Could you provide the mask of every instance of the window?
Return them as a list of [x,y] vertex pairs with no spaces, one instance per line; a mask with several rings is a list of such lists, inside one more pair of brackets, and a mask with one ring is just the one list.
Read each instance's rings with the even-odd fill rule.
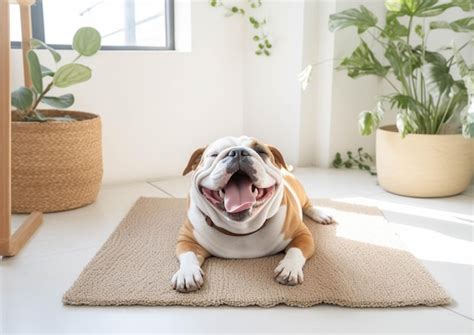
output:
[[[44,41],[48,44],[58,49],[70,49],[73,35],[77,29],[83,26],[91,26],[97,29],[102,35],[102,49],[117,50],[174,50],[174,0],[37,0],[36,4],[32,6],[32,23],[33,37]],[[15,6],[10,6],[11,24],[11,41],[21,41],[21,31],[19,17],[19,9]],[[20,46],[20,42],[13,42],[14,47]]]

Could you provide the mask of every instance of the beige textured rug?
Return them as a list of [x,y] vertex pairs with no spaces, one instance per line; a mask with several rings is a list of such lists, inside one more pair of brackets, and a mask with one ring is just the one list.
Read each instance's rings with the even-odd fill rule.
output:
[[412,254],[403,250],[398,238],[377,208],[355,205],[327,200],[317,200],[315,204],[332,209],[338,224],[329,226],[320,225],[306,219],[315,239],[316,249],[315,255],[306,264],[304,270],[305,281],[302,285],[291,287],[278,284],[273,278],[273,271],[283,254],[264,258],[245,260],[208,259],[204,264],[205,284],[200,291],[185,294],[175,292],[171,286],[170,279],[179,266],[174,254],[178,230],[185,217],[185,199],[140,198],[120,225],[83,271],[72,287],[64,294],[64,304],[79,305],[172,305],[211,306],[223,305],[240,306],[255,305],[269,307],[279,304],[304,307],[325,303],[351,307],[391,307],[413,305],[441,305],[450,303],[450,298]]

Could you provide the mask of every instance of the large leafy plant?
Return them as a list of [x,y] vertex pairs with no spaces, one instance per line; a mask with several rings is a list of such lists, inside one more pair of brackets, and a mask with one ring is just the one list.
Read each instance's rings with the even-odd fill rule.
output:
[[[474,94],[474,67],[463,59],[460,51],[473,43],[472,34],[468,34],[468,39],[458,46],[451,43],[438,50],[429,50],[428,44],[430,32],[437,29],[447,29],[461,33],[472,33],[474,29],[474,16],[470,16],[457,19],[453,22],[437,21],[435,17],[452,8],[459,8],[471,14],[474,7],[474,0],[455,0],[441,3],[437,0],[386,0],[385,5],[387,10],[384,21],[381,26],[376,15],[363,6],[342,11],[330,16],[329,29],[333,32],[349,27],[356,27],[360,43],[350,56],[344,58],[337,69],[347,71],[348,76],[352,78],[373,75],[383,78],[393,89],[393,93],[380,97],[377,106],[371,111],[363,111],[359,117],[359,130],[364,135],[370,135],[378,126],[383,117],[386,104],[397,111],[397,126],[402,136],[410,133],[427,134],[435,134],[451,132],[461,132],[467,137],[474,137],[474,111],[472,101]],[[455,78],[455,67],[458,71],[459,77]]]
[[[101,36],[96,29],[89,27],[83,27],[76,32],[73,39],[72,47],[77,53],[75,59],[70,63],[59,66],[61,60],[61,56],[56,50],[39,40],[33,38],[30,42],[31,48],[28,52],[27,57],[32,84],[31,88],[25,87],[21,87],[11,93],[11,103],[18,110],[14,111],[16,120],[25,121],[47,121],[51,120],[62,121],[73,121],[68,117],[48,117],[42,114],[37,108],[40,103],[44,103],[53,107],[62,109],[70,107],[74,102],[74,95],[69,93],[58,96],[50,95],[50,91],[54,88],[66,88],[79,83],[87,81],[91,78],[92,73],[90,68],[77,62],[82,57],[87,57],[92,56],[97,53],[101,46]],[[35,49],[42,48],[47,49],[53,58],[57,68],[54,70],[40,64],[39,58]]]

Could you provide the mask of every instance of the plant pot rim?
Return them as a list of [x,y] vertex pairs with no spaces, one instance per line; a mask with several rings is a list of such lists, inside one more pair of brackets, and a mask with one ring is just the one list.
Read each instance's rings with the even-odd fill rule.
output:
[[[426,137],[424,138],[431,137],[438,137],[436,138],[443,137],[447,138],[450,137],[462,137],[464,136],[460,133],[456,134],[407,134],[406,137]],[[396,125],[392,124],[391,125],[387,125],[379,127],[376,132],[395,134],[393,133],[399,134],[398,129]]]
[[71,125],[80,123],[83,124],[87,122],[95,122],[100,119],[100,115],[95,114],[76,110],[70,110],[48,109],[39,109],[37,110],[48,116],[60,116],[69,115],[77,117],[74,122],[61,122],[49,121],[45,122],[33,121],[20,121],[12,120],[12,124],[16,126],[23,125],[21,126],[56,125],[62,124],[61,125],[67,124]]

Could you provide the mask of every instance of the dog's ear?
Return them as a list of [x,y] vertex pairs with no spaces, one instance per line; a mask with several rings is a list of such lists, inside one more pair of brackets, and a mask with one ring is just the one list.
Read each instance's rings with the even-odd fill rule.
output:
[[276,147],[269,145],[267,145],[267,146],[272,154],[276,165],[281,168],[288,169],[288,167],[281,153]]
[[206,148],[198,148],[200,149],[196,149],[191,156],[183,172],[183,176],[187,174],[191,171],[196,169],[200,162],[203,154]]

